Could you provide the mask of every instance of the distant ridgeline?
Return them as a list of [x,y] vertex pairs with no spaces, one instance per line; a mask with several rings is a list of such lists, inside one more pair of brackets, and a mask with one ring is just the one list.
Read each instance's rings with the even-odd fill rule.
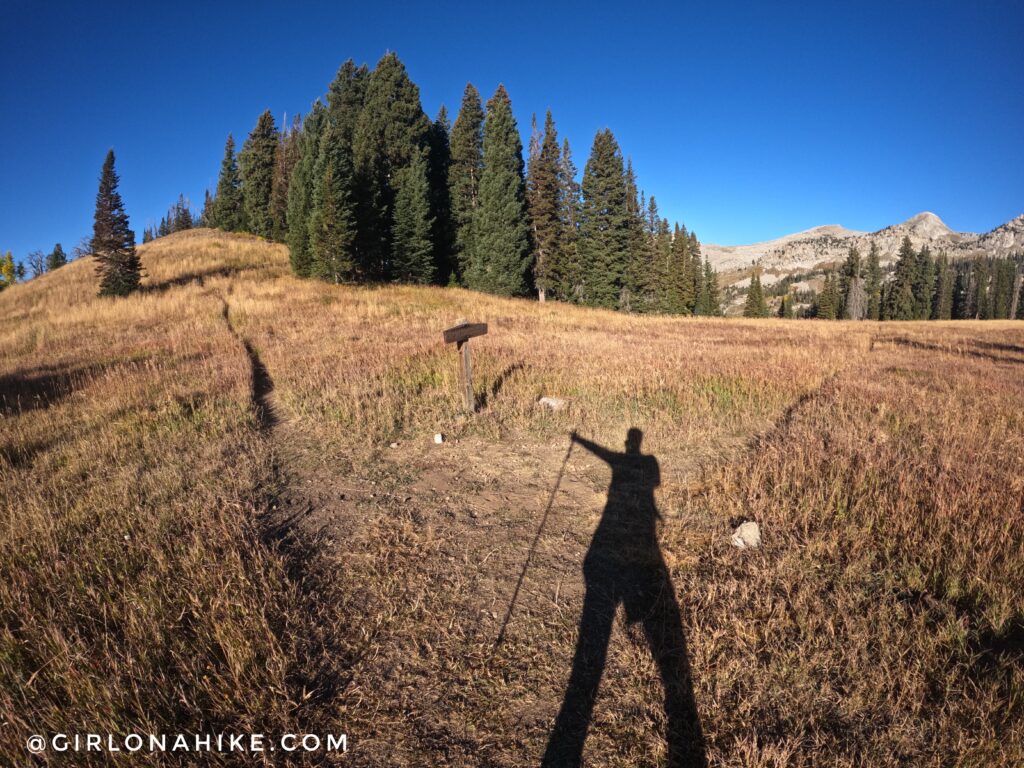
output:
[[[567,140],[559,141],[550,111],[540,131],[535,118],[525,166],[520,136],[505,87],[500,86],[484,107],[478,91],[469,83],[453,126],[443,105],[433,122],[422,111],[418,90],[395,53],[387,53],[373,70],[349,61],[342,65],[323,102],[318,99],[304,119],[279,132],[269,111],[262,114],[236,157],[234,139],[229,135],[215,195],[208,193],[199,223],[231,231],[248,232],[288,244],[293,272],[333,282],[393,281],[457,285],[507,296],[529,295],[625,311],[720,315],[718,278],[702,254],[695,234],[660,217],[654,197],[645,198],[610,129],[597,132],[580,182]],[[178,200],[156,234],[190,226],[194,223],[183,200]]]
[[743,309],[744,316],[810,317],[823,319],[878,320],[1017,319],[1024,319],[1024,252],[1002,257],[980,256],[952,261],[945,253],[933,254],[927,245],[916,251],[909,237],[904,237],[895,264],[884,271],[879,262],[879,250],[873,242],[865,260],[854,245],[838,270],[826,272],[821,291],[795,291],[797,276],[788,276],[766,290],[778,299],[770,306],[761,283],[759,270],[755,270]]

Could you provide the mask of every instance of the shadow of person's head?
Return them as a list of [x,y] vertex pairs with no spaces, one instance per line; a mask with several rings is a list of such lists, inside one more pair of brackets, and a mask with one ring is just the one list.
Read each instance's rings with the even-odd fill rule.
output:
[[632,455],[639,455],[643,437],[643,431],[635,427],[631,427],[627,433],[625,444],[625,453]]

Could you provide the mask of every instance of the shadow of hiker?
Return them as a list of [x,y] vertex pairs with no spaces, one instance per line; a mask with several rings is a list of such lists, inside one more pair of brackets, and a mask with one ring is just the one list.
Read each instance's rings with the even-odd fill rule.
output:
[[612,474],[606,505],[583,564],[586,591],[571,674],[559,714],[547,744],[542,766],[581,766],[583,748],[605,663],[617,605],[623,604],[627,623],[640,622],[659,671],[664,691],[668,755],[667,765],[673,768],[706,767],[703,737],[693,695],[684,631],[674,589],[658,543],[656,526],[659,515],[652,493],[661,480],[657,458],[640,453],[642,431],[633,427],[628,431],[624,453],[617,453],[574,434],[572,439],[610,465]]

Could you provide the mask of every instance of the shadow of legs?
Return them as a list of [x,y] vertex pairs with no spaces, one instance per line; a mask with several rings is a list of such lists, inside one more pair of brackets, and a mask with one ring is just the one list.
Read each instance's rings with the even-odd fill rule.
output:
[[616,607],[614,596],[594,585],[588,584],[580,625],[580,629],[570,678],[563,702],[547,745],[542,764],[546,768],[571,768],[581,765],[583,747],[605,663]]

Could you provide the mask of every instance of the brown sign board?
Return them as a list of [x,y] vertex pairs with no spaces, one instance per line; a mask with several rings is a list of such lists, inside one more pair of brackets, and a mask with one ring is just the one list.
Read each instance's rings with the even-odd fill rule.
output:
[[464,323],[452,327],[443,331],[444,343],[460,343],[477,336],[485,335],[488,331],[488,327],[486,323]]

